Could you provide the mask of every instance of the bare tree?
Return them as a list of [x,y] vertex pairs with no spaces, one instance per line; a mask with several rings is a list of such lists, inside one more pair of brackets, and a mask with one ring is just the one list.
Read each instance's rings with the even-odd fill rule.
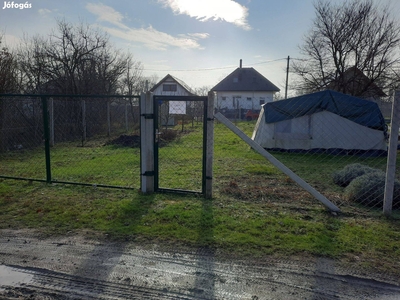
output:
[[[377,84],[384,89],[393,82],[393,67],[399,64],[400,60],[398,53],[398,48],[400,44],[400,28],[398,23],[391,15],[389,6],[383,7],[370,0],[357,0],[347,1],[339,5],[327,0],[318,0],[314,5],[316,14],[312,27],[305,37],[300,49],[304,56],[304,60],[299,60],[293,65],[295,74],[299,76],[297,88],[305,92],[319,91],[330,87],[341,92],[358,96],[362,96]],[[360,84],[354,85],[355,80],[346,73],[351,68],[367,76]]]
[[17,85],[17,72],[15,56],[14,54],[10,52],[8,48],[2,45],[2,37],[0,34],[0,93],[11,93],[16,91]]
[[[2,45],[2,35],[0,35],[0,94],[5,93],[12,93],[16,92],[17,88],[17,66],[14,54],[5,46]],[[5,151],[8,146],[6,140],[8,140],[10,134],[5,129],[7,122],[6,113],[7,109],[10,105],[10,101],[6,98],[0,97],[0,152]]]
[[[26,37],[20,47],[18,55],[20,69],[22,73],[24,91],[31,93],[44,94],[83,95],[111,95],[120,93],[126,73],[133,69],[140,69],[140,62],[134,61],[132,55],[116,49],[111,45],[108,35],[103,32],[83,23],[74,25],[58,19],[56,29],[48,36],[35,36],[31,38]],[[93,99],[87,99],[80,101],[68,101],[65,97],[54,103],[54,120],[63,119],[63,127],[60,127],[58,136],[69,134],[70,137],[81,135],[84,142],[86,135],[87,126],[92,128],[91,134],[96,134],[95,130],[101,130],[107,122],[110,129],[111,108],[120,108],[116,100],[103,98]],[[128,78],[132,86],[141,78],[141,70],[132,78]]]

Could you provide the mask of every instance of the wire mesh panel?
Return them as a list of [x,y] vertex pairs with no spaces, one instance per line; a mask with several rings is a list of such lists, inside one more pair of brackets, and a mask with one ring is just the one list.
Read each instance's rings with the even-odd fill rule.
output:
[[163,96],[154,96],[155,106],[155,146],[156,166],[155,170],[156,176],[156,190],[166,189],[199,192],[203,192],[204,184],[204,160],[205,142],[204,135],[205,125],[204,121],[205,105],[207,97],[186,97],[182,96],[175,99]]
[[[387,139],[388,135],[387,124],[389,120],[384,120],[378,105],[372,101],[364,100],[329,91],[268,103],[263,106],[257,121],[236,121],[236,125],[261,146],[266,149],[276,158],[343,210],[366,212],[382,212],[384,194],[387,158]],[[311,196],[296,185],[291,179],[284,175],[263,158],[247,147],[238,138],[226,133],[220,123],[216,128],[215,137],[216,169],[226,169],[225,163],[229,160],[230,173],[215,174],[216,180],[221,182],[220,192],[227,195],[257,201],[277,201],[301,207],[303,202],[314,201]],[[399,165],[397,162],[396,179],[393,203],[395,209],[400,207]],[[222,152],[218,151],[218,139],[228,149],[227,138],[232,139],[230,150]],[[223,132],[223,138],[219,137],[218,129]]]
[[[138,187],[140,179],[139,139],[139,117],[138,96],[125,97],[121,96],[63,96],[49,95],[38,98],[19,95],[3,101],[1,140],[3,161],[0,171],[0,175],[5,176],[31,177],[41,179],[46,178],[46,166],[44,146],[43,140],[47,140],[49,145],[47,181],[113,186]],[[26,165],[14,163],[12,157],[18,157],[19,161],[27,160]],[[48,109],[45,115],[42,110],[43,100]],[[44,119],[49,127],[44,131]]]
[[53,116],[52,122],[54,130],[54,144],[51,154],[53,181],[81,182],[102,185],[133,187],[139,187],[139,163],[138,105],[130,102],[129,99],[119,98],[86,98],[75,97],[73,98],[53,98]]
[[0,102],[0,175],[19,178],[27,178],[41,180],[46,180],[46,172],[44,148],[43,115],[42,103],[40,97],[27,97],[23,98],[9,97],[1,96]]

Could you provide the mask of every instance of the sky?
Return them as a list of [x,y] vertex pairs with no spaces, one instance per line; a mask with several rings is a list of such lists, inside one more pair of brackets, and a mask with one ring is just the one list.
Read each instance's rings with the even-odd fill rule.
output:
[[[143,76],[157,76],[160,81],[168,73],[182,80],[192,88],[212,87],[238,67],[241,58],[243,67],[253,67],[278,87],[283,96],[285,89],[287,62],[288,55],[293,60],[302,57],[298,47],[302,42],[304,35],[310,30],[315,14],[313,4],[314,0],[142,0],[91,0],[87,1],[69,0],[34,0],[23,2],[16,1],[0,2],[0,30],[8,47],[13,48],[25,36],[31,37],[37,35],[46,36],[56,29],[57,20],[61,19],[73,24],[86,23],[95,28],[99,28],[109,35],[111,43],[115,48],[130,52],[136,61],[143,63]],[[394,15],[400,15],[400,0],[372,0],[384,4],[390,3]],[[341,4],[347,0],[335,0]],[[289,75],[289,95],[291,78]]]

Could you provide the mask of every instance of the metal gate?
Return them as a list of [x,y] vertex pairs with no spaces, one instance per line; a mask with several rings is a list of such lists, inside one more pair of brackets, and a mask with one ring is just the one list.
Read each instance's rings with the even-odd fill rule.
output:
[[205,194],[206,184],[206,158],[207,140],[206,136],[207,124],[207,97],[199,96],[153,96],[154,116],[154,191],[167,191]]

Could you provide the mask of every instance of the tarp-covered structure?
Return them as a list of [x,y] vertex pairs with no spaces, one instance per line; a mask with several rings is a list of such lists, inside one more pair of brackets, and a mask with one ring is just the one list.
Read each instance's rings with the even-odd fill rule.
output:
[[342,150],[379,151],[385,152],[387,148],[386,137],[386,124],[378,105],[374,102],[332,91],[328,90],[278,101],[270,102],[263,105],[253,133],[252,139],[266,149],[287,150],[323,150],[338,151]]

